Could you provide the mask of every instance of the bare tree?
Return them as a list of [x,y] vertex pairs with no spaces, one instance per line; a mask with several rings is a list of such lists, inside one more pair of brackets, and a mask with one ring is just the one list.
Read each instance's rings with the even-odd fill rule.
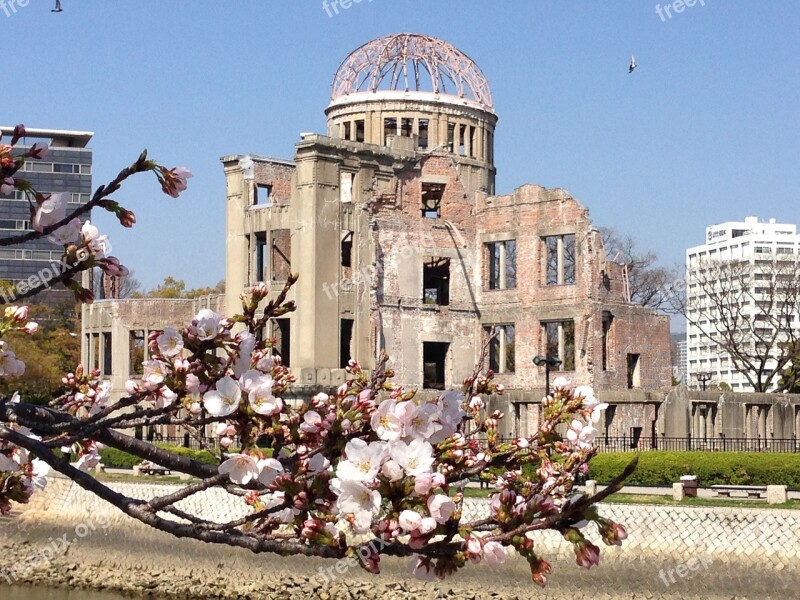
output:
[[671,308],[667,292],[676,275],[669,270],[657,265],[658,259],[657,255],[651,251],[642,251],[637,247],[636,242],[631,236],[622,235],[613,227],[600,228],[603,245],[609,260],[627,267],[631,301],[646,307],[668,310]]
[[[729,356],[733,367],[744,375],[755,391],[766,392],[778,381],[782,372],[800,352],[800,326],[797,321],[800,310],[800,259],[791,253],[766,259],[719,261],[711,261],[700,264],[690,272],[685,292],[672,295],[674,309],[685,316],[689,324],[696,327],[700,334],[716,352]],[[778,390],[791,388],[791,381],[778,382]]]

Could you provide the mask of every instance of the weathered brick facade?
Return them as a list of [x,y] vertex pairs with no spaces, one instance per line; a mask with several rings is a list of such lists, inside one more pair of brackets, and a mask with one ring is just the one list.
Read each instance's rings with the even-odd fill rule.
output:
[[[492,331],[497,335],[487,350],[499,381],[520,394],[519,401],[539,400],[545,387],[545,369],[532,364],[535,356],[562,360],[552,377],[562,374],[600,389],[665,388],[671,384],[669,318],[627,302],[622,268],[607,261],[599,234],[589,219],[588,210],[566,192],[526,184],[505,197],[494,195],[494,131],[497,120],[487,88],[474,98],[389,89],[335,95],[328,109],[328,136],[303,134],[293,161],[234,155],[223,158],[228,185],[228,232],[227,309],[234,312],[241,289],[258,281],[272,281],[276,290],[290,270],[301,275],[291,297],[299,306],[284,325],[285,349],[301,385],[310,389],[344,380],[342,368],[351,357],[371,368],[378,350],[387,350],[399,384],[437,389],[456,386],[471,373]],[[268,187],[271,204],[262,203],[260,193]]]

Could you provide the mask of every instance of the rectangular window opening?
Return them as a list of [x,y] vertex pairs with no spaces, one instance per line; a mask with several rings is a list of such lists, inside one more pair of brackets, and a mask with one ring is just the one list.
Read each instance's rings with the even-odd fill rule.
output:
[[418,126],[419,126],[418,145],[418,149],[424,150],[428,148],[429,142],[429,119],[419,119]]
[[340,328],[340,368],[346,368],[352,356],[351,346],[354,321],[353,319],[341,319]]
[[341,242],[341,256],[342,276],[342,280],[352,280],[352,266],[353,232],[347,232]]
[[444,193],[445,184],[441,183],[434,183],[422,182],[422,216],[427,219],[437,219],[442,216],[442,200]]
[[413,132],[413,124],[414,120],[411,118],[402,118],[401,121],[400,135],[403,137],[411,137]]
[[425,218],[441,218],[441,204],[445,188],[445,184],[422,182],[422,216]]
[[280,356],[283,367],[290,367],[291,350],[290,345],[290,321],[288,318],[272,319],[272,330],[271,337],[273,341],[272,349],[274,354]]
[[461,156],[466,156],[467,125],[459,125],[458,144],[458,154]]
[[129,369],[131,375],[143,375],[143,368],[142,364],[146,358],[145,351],[145,334],[144,330],[131,330],[129,336],[129,359],[130,365]]
[[477,146],[476,137],[477,128],[471,126],[469,129],[470,133],[470,137],[469,156],[475,159],[476,155]]
[[348,122],[344,122],[342,125],[342,138],[345,140],[351,140],[351,124],[348,120]]
[[450,258],[428,257],[424,260],[423,267],[423,302],[426,304],[445,306],[449,305]]
[[267,281],[267,270],[268,260],[267,247],[268,249],[266,234],[264,231],[255,235],[256,246],[255,247],[255,282],[263,282]]
[[446,361],[449,345],[448,343],[434,342],[423,342],[423,387],[427,389],[433,389],[444,390],[446,383],[445,373]]
[[396,136],[398,132],[397,129],[397,118],[384,118],[384,145],[388,145],[388,140],[389,136]]
[[555,236],[547,236],[543,238],[543,243],[545,258],[545,282],[546,286],[565,285],[574,285],[576,281],[576,251],[575,234]]
[[365,120],[355,120],[355,141],[360,142],[364,142],[365,138]]
[[508,240],[500,242],[492,242],[486,244],[486,253],[488,277],[488,290],[511,289],[516,288],[517,281],[516,272],[516,240]]
[[494,325],[484,326],[484,331],[487,339],[491,336],[493,332],[496,333],[489,346],[489,368],[497,373],[513,373],[515,370],[515,327],[512,323],[503,325]]
[[102,374],[109,377],[112,373],[112,358],[113,354],[112,347],[112,336],[111,332],[102,332],[103,344],[103,365]]
[[455,133],[456,123],[448,123],[447,128],[447,146],[450,153],[454,153],[455,141]]
[[271,206],[272,185],[266,184],[257,184],[255,190],[254,205],[265,206]]
[[573,320],[565,320],[563,321],[549,321],[542,324],[544,336],[546,355],[549,358],[555,358],[561,361],[560,365],[553,370],[559,371],[575,371],[575,329]]
[[627,385],[628,389],[641,388],[641,367],[640,354],[629,354],[627,356]]

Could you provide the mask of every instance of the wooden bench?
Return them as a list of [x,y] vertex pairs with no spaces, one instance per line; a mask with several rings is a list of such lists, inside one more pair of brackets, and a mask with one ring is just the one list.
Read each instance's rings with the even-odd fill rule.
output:
[[[766,499],[766,486],[727,485],[712,485],[711,488],[716,497],[739,498],[760,499]],[[739,492],[747,495],[732,495],[732,492]]]

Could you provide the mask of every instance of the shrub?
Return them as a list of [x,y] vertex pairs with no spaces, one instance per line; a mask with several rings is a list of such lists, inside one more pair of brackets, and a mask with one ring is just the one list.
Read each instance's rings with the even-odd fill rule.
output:
[[608,484],[637,454],[639,458],[638,467],[626,483],[632,485],[669,485],[679,481],[680,476],[690,474],[697,476],[699,485],[706,486],[721,484],[740,485],[784,485],[794,489],[800,489],[800,455],[784,453],[692,452],[654,452],[600,453],[589,462],[589,478]]
[[[100,451],[101,461],[106,467],[115,468],[131,469],[137,464],[141,463],[142,459],[114,448],[105,448]],[[158,444],[157,445],[177,455],[184,456],[205,464],[217,464],[216,460],[210,452],[203,450],[193,450],[188,448]]]

